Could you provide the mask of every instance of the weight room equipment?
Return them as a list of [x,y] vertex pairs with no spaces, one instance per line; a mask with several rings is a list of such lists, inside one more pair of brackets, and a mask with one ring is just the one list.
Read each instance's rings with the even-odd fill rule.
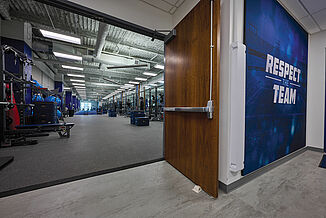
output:
[[[3,65],[0,80],[1,87],[0,96],[1,128],[0,132],[1,138],[1,147],[8,146],[16,146],[37,144],[37,140],[32,140],[27,138],[42,136],[48,136],[47,132],[57,132],[60,137],[70,137],[70,129],[75,125],[72,123],[59,122],[57,115],[62,113],[57,111],[56,105],[58,102],[58,95],[57,91],[51,91],[41,87],[35,82],[28,81],[24,72],[24,66],[33,65],[32,59],[30,59],[23,53],[10,46],[5,45],[1,46],[2,60]],[[6,53],[9,57],[13,57],[14,65],[19,64],[19,74],[14,74],[6,70]],[[36,101],[32,104],[26,104],[26,95],[30,95],[30,99]],[[42,95],[47,96],[48,101],[56,101],[54,102],[41,102],[43,97]],[[50,110],[46,110],[47,106],[42,108],[42,105],[52,105]],[[46,115],[50,112],[50,116]],[[63,120],[62,115],[60,120]],[[32,90],[29,92],[26,90]]]

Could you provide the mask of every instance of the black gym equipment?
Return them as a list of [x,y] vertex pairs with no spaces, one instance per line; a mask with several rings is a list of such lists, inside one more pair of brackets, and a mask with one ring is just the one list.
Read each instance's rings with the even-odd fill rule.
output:
[[108,113],[108,117],[117,117],[116,111],[114,110],[109,110]]
[[145,115],[143,111],[135,110],[136,111],[132,111],[130,115],[130,124],[135,125],[136,123],[135,124],[136,120],[134,120],[138,117],[145,117]]
[[135,123],[133,123],[137,126],[149,126],[149,118],[147,117],[135,117]]
[[[45,88],[37,87],[33,82],[26,80],[24,73],[17,75],[7,71],[5,65],[5,53],[10,53],[14,54],[15,65],[18,60],[22,70],[27,65],[32,65],[33,63],[31,59],[27,58],[27,56],[14,48],[14,47],[3,45],[1,47],[2,65],[0,79],[1,90],[0,91],[0,113],[1,127],[0,131],[1,141],[0,147],[15,146],[30,145],[37,144],[37,140],[27,139],[33,137],[48,136],[47,132],[57,132],[61,138],[69,138],[71,128],[75,125],[72,123],[65,123],[62,117],[63,122],[59,122],[57,115],[57,108],[56,103],[50,102],[37,102],[33,104],[26,104],[25,101],[26,89],[32,89],[30,98],[33,94],[41,94],[44,96],[53,96],[57,97],[61,94],[57,90],[51,91]],[[15,118],[6,116],[5,111],[10,111],[16,106],[18,109],[19,115],[20,125],[9,128],[7,127],[12,124]],[[26,111],[34,111],[34,116],[26,115]],[[16,104],[13,100],[17,93],[18,98],[16,100]],[[7,89],[7,93],[5,92],[6,84],[10,84]]]
[[70,136],[70,131],[72,127],[73,129],[74,123],[54,123],[52,124],[38,124],[26,125],[16,126],[17,129],[22,130],[30,130],[38,133],[47,132],[57,132],[61,138],[69,138]]
[[[163,113],[164,101],[164,97],[161,93],[160,96],[160,103],[159,105],[158,93],[158,89],[159,88],[155,87],[155,97],[153,94],[152,99],[151,105],[152,104],[154,104],[154,117],[150,119],[152,120],[150,121],[163,121]],[[150,109],[151,111],[151,108]],[[151,115],[150,116],[151,118]]]

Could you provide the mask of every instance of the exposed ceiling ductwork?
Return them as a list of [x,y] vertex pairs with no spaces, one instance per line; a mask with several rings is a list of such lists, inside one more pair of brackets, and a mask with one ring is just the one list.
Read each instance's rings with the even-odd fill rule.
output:
[[[103,87],[94,85],[93,83],[102,83],[125,84],[131,81],[137,82],[136,77],[150,80],[154,77],[142,73],[146,72],[158,74],[162,71],[153,67],[157,64],[162,64],[164,61],[164,42],[159,40],[151,41],[151,37],[146,36],[111,25],[106,24],[94,19],[63,10],[52,6],[47,6],[39,1],[31,0],[0,0],[0,13],[3,18],[27,22],[33,26],[33,57],[35,61],[42,62],[55,70],[58,75],[64,74],[64,84],[74,90],[69,74],[75,74],[83,77],[85,81],[86,91],[86,97],[89,91],[96,91],[100,92],[101,89],[107,90],[106,95],[115,91],[118,87]],[[68,36],[72,35],[80,37],[82,43],[76,44],[47,37],[40,33],[40,29],[46,30],[63,34]],[[71,60],[57,56],[52,52],[58,52],[82,57],[82,61]],[[63,68],[62,65],[65,65],[71,68]]]
[[83,57],[83,61],[98,63],[104,65],[108,65],[107,69],[135,68],[139,68],[141,67],[145,70],[151,69],[150,68],[150,64],[133,59],[128,58],[120,57],[109,55],[102,54],[101,58],[94,57],[89,55],[84,55]]
[[95,48],[94,55],[95,58],[100,58],[101,54],[102,51],[105,44],[106,38],[108,36],[109,30],[109,25],[106,24],[101,22],[99,26],[98,34],[97,36]]

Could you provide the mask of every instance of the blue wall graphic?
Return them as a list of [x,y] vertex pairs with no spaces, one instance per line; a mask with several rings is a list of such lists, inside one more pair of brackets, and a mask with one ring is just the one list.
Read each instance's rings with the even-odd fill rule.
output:
[[296,150],[305,146],[306,132],[306,93],[307,71],[308,35],[300,26],[284,9],[276,0],[246,0],[245,7],[245,43],[247,47],[246,86],[246,109],[245,152],[245,167],[243,171],[243,176],[280,158]]

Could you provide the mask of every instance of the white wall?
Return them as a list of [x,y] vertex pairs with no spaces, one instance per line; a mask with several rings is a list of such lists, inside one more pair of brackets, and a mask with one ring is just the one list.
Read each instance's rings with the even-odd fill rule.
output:
[[229,150],[229,130],[230,126],[229,117],[229,84],[230,78],[229,74],[230,64],[230,53],[229,46],[231,43],[231,21],[230,17],[231,13],[231,6],[230,1],[226,0],[221,0],[221,34],[220,57],[220,92],[219,125],[219,180],[223,182],[224,184],[228,184],[228,174]]
[[151,29],[171,29],[172,25],[172,17],[171,15],[142,2],[137,0],[69,0],[69,1],[98,11],[132,23]]
[[230,121],[231,123],[230,114],[230,106],[231,102],[230,95],[230,47],[232,43],[238,41],[243,43],[243,28],[244,0],[221,0],[221,36],[220,59],[220,103],[219,120],[220,118],[219,127],[219,180],[225,184],[229,184],[241,178],[241,172],[233,173],[229,170],[230,166]]
[[307,91],[307,117],[306,142],[307,146],[311,146],[320,148],[324,148],[324,119],[325,97],[325,59],[326,37],[326,31],[324,31],[316,34],[310,35],[309,39],[308,56],[308,68]]

